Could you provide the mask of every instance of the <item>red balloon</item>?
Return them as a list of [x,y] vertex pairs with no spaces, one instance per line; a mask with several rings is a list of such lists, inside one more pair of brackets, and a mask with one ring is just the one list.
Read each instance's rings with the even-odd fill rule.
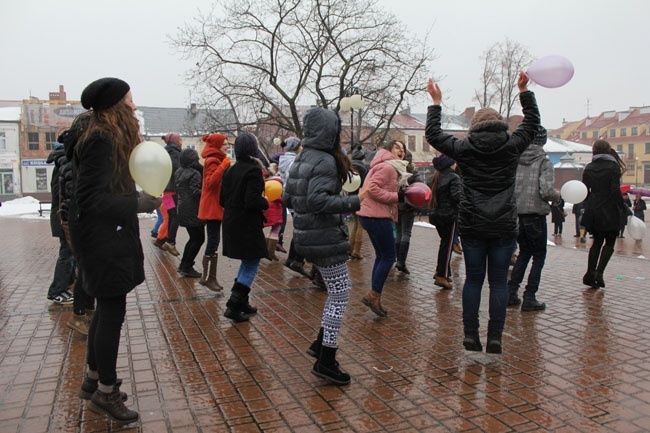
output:
[[431,197],[432,192],[429,187],[425,184],[421,182],[415,182],[409,186],[406,190],[406,202],[414,207],[425,207],[428,203]]

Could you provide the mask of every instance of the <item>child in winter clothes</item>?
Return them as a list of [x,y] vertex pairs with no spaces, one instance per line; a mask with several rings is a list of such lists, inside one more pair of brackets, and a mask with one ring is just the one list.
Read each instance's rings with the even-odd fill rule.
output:
[[187,147],[180,153],[180,167],[176,172],[174,176],[177,198],[177,212],[179,225],[186,228],[189,238],[184,248],[182,257],[178,272],[184,277],[198,278],[202,275],[193,268],[194,262],[205,239],[205,222],[198,217],[202,186],[202,167],[199,162],[199,157],[197,151]]
[[[277,261],[279,260],[275,253],[280,231],[281,230],[283,221],[284,205],[281,197],[275,200],[271,201],[270,200],[268,209],[264,211],[265,222],[263,227],[271,227],[269,234],[266,240],[268,254],[267,258],[273,261]],[[282,182],[278,176],[271,176],[267,178],[266,182],[276,182],[282,185]]]

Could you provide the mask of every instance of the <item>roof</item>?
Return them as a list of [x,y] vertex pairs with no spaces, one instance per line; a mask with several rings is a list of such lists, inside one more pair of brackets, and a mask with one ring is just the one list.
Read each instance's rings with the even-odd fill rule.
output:
[[189,108],[175,108],[145,107],[139,106],[138,111],[143,121],[142,129],[144,134],[151,136],[160,136],[172,132],[178,133],[185,136],[192,136],[201,135],[219,130],[225,131],[228,125],[234,124],[235,120],[232,111],[223,109],[219,110],[195,109],[194,112]]
[[[446,114],[443,111],[442,116],[441,125],[443,130],[448,131],[467,131],[469,128],[469,124],[464,116],[460,115],[456,115]],[[411,116],[416,118],[416,119],[424,124],[426,123],[426,113],[412,113]]]
[[588,145],[560,139],[548,136],[547,143],[543,147],[545,152],[549,154],[552,153],[561,153],[563,154],[568,152],[571,153],[592,153],[592,147]]
[[0,107],[0,121],[19,122],[21,117],[21,107],[20,106],[16,107]]

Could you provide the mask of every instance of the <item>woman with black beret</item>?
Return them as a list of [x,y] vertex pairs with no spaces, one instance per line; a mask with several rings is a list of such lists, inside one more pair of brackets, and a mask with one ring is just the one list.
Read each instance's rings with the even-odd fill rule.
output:
[[87,372],[81,387],[80,398],[89,400],[88,408],[95,412],[105,414],[122,425],[139,420],[138,412],[129,409],[124,405],[127,395],[120,391],[121,380],[117,378],[116,368],[121,330],[125,318],[127,294],[144,280],[144,258],[139,235],[138,212],[151,212],[160,206],[160,200],[146,194],[138,194],[135,183],[129,171],[128,162],[131,152],[142,140],[139,134],[139,123],[134,114],[135,108],[128,83],[116,78],[102,78],[88,85],[81,95],[82,106],[90,111],[88,124],[77,144],[73,157],[73,168],[76,180],[76,187],[70,204],[69,219],[71,238],[78,260],[79,270],[83,274],[84,286],[76,290],[84,290],[98,301],[96,310],[89,328],[87,358]]

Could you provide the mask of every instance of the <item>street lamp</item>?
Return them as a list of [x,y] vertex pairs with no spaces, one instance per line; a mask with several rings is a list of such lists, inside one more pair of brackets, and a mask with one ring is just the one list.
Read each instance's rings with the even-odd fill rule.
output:
[[354,110],[357,109],[358,110],[364,107],[365,102],[358,87],[349,87],[345,92],[345,96],[341,99],[339,104],[341,111],[345,112],[350,111],[350,151],[354,146]]

